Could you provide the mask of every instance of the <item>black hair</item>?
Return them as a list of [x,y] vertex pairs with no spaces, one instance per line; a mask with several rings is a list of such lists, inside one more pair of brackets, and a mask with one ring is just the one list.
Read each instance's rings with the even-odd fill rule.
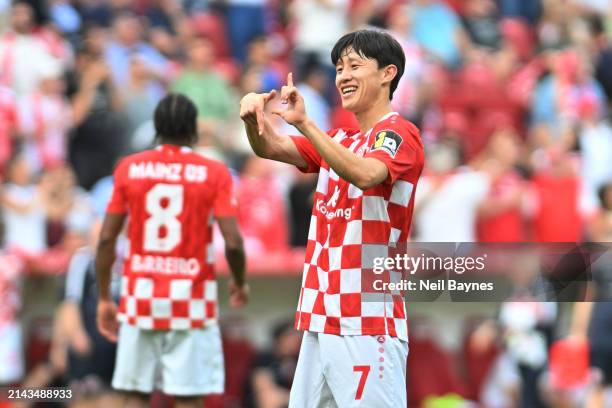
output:
[[197,140],[197,109],[191,100],[182,94],[176,93],[168,93],[158,104],[154,113],[154,124],[157,138],[164,142],[170,142],[174,144],[180,144],[193,145]]
[[294,327],[293,320],[284,320],[275,324],[272,330],[272,337],[274,341],[278,341],[283,335],[294,330]]
[[378,67],[381,68],[394,64],[397,68],[397,73],[390,84],[390,90],[389,99],[391,100],[400,79],[404,72],[405,64],[405,56],[402,47],[392,36],[385,32],[377,30],[368,29],[364,29],[346,34],[337,41],[332,50],[331,55],[332,64],[336,65],[345,51],[350,48],[362,57],[376,60]]
[[598,189],[597,194],[598,192],[598,197],[602,208],[608,211],[612,211],[612,208],[607,201],[606,197],[609,191],[612,190],[612,180],[606,183],[602,184]]

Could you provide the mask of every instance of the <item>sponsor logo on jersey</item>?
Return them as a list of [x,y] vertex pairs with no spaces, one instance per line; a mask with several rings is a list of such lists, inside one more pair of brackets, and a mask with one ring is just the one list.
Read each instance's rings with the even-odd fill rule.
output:
[[337,217],[342,217],[346,219],[346,220],[350,220],[352,213],[352,207],[346,208],[336,208],[340,193],[340,189],[339,186],[335,186],[334,191],[328,201],[326,202],[322,199],[317,200],[315,204],[316,211],[318,211],[329,220],[333,219]]
[[340,191],[340,190],[339,186],[335,186],[334,192],[331,197],[326,204],[327,207],[334,207],[337,205],[337,201],[339,197]]
[[374,151],[381,150],[386,152],[394,158],[402,142],[402,138],[398,134],[393,131],[389,130],[384,130],[377,133],[375,139],[374,145],[371,147],[370,151]]

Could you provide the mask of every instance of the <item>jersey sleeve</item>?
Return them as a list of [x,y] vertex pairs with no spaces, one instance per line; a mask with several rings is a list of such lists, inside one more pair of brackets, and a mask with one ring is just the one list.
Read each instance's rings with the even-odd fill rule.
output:
[[220,166],[218,172],[218,181],[213,208],[215,217],[232,217],[237,215],[237,199],[236,199],[231,175],[226,166]]
[[394,125],[388,125],[376,130],[374,141],[369,151],[364,157],[371,157],[381,161],[387,166],[389,173],[387,182],[394,183],[401,176],[417,165],[421,159],[415,141],[415,137],[418,138],[418,131],[416,128],[412,129],[406,126]]
[[125,161],[121,161],[114,171],[113,175],[114,183],[111,198],[107,207],[107,213],[114,214],[127,214],[128,204],[126,188],[127,184],[127,165]]
[[312,144],[306,137],[302,136],[290,136],[297,149],[301,156],[307,163],[307,168],[302,168],[298,167],[299,170],[305,173],[318,173],[321,163],[321,156]]

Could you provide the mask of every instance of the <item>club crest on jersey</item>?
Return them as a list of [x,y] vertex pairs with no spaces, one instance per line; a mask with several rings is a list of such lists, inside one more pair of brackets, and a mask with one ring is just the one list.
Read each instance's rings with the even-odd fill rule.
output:
[[375,139],[374,145],[371,147],[370,151],[382,150],[386,152],[394,158],[402,142],[402,138],[396,133],[390,130],[384,130],[377,133]]

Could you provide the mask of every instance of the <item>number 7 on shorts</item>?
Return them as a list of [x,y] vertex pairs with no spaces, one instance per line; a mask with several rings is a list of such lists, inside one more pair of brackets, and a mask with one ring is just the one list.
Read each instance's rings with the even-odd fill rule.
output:
[[361,400],[366,381],[370,371],[370,366],[368,365],[356,365],[352,368],[354,372],[360,372],[361,374],[360,378],[355,397],[355,400]]

